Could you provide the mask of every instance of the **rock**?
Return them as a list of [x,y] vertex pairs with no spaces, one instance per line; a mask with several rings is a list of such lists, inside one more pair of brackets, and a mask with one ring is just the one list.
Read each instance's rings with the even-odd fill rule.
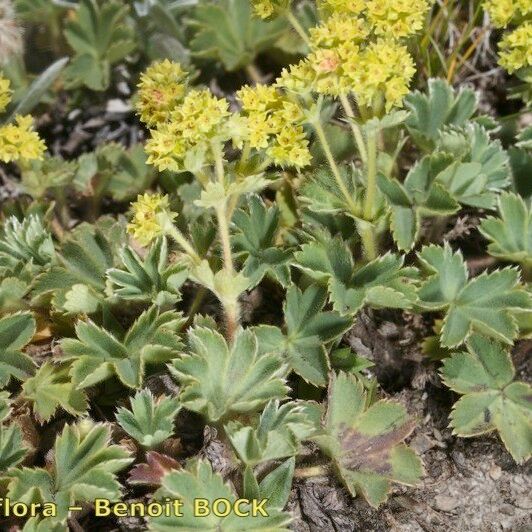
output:
[[459,501],[452,497],[444,495],[437,495],[435,498],[436,509],[446,512],[450,512],[454,510],[459,505]]
[[132,107],[126,102],[122,100],[117,98],[118,99],[111,99],[107,102],[106,109],[107,113],[117,113],[121,114],[124,113],[128,113],[132,111]]
[[493,480],[497,480],[501,478],[502,474],[502,471],[500,467],[496,465],[495,465],[491,467],[489,471],[489,475]]
[[520,496],[515,499],[515,506],[516,506],[522,509],[532,509],[532,496],[522,495],[524,496]]
[[515,514],[515,509],[512,505],[508,504],[504,504],[500,506],[499,511],[500,513],[511,516]]
[[435,442],[425,434],[417,434],[411,442],[410,445],[414,450],[420,454],[422,454],[431,449],[435,447]]

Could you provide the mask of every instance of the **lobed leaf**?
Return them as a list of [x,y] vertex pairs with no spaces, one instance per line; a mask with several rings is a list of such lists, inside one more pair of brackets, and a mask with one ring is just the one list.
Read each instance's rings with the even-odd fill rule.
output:
[[194,327],[188,334],[189,341],[188,352],[182,354],[171,363],[170,369],[183,386],[179,397],[184,407],[202,414],[211,422],[228,419],[238,413],[250,413],[256,411],[270,400],[284,398],[288,389],[285,382],[286,367],[279,352],[260,353],[256,335],[250,330],[239,330],[233,344],[228,346],[225,339],[215,330],[203,327]]
[[467,352],[456,353],[444,361],[441,371],[442,380],[450,388],[463,396],[455,403],[451,416],[451,424],[454,434],[464,437],[476,436],[490,431],[497,430],[504,444],[516,462],[522,463],[532,455],[532,388],[524,382],[514,382],[515,370],[509,353],[501,344],[491,341],[480,335],[472,335],[467,342]]

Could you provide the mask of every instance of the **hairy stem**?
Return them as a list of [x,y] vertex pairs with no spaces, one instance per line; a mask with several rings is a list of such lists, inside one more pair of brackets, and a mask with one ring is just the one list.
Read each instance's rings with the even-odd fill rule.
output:
[[[365,164],[367,160],[367,154],[365,145],[362,133],[360,127],[352,120],[349,121],[349,122],[362,162]],[[348,118],[353,119],[355,118],[355,114],[348,97],[344,94],[340,94],[340,100],[345,112]]]
[[377,186],[377,141],[375,133],[373,132],[368,135],[367,144],[368,149],[367,168],[367,186],[364,207],[364,219],[367,221],[372,221],[373,217],[376,198]]
[[371,261],[377,258],[378,254],[376,237],[374,229],[372,226],[369,226],[364,228],[359,229],[361,239],[365,256],[368,261]]
[[187,321],[184,327],[186,327],[192,324],[194,317],[200,308],[203,301],[207,293],[207,289],[201,285],[196,292],[195,296],[191,303],[188,313]]
[[255,63],[249,63],[245,68],[247,76],[249,77],[250,81],[251,81],[255,84],[259,84],[263,83],[264,79],[264,75],[261,73],[259,69]]
[[323,149],[329,165],[340,190],[344,197],[350,209],[353,213],[356,212],[356,206],[349,192],[341,175],[337,164],[332,153],[331,149],[322,125],[320,121],[316,120],[313,124]]
[[305,43],[310,47],[310,41],[308,36],[305,30],[297,18],[289,8],[286,13],[286,17],[294,29]]
[[[227,207],[227,201],[222,201],[216,209],[216,213],[218,222],[218,231],[222,248],[224,268],[229,275],[230,278],[234,277],[235,273],[232,255]],[[239,323],[240,315],[240,310],[238,300],[236,297],[234,300],[223,302],[226,322],[226,331],[227,339],[232,342]],[[220,146],[213,142],[212,149],[215,161],[216,176],[219,183],[225,187],[225,178],[223,162],[223,157]]]
[[169,224],[168,228],[166,229],[167,233],[185,252],[192,259],[195,264],[199,264],[201,262],[201,258],[194,249],[192,245],[186,238],[173,224]]
[[[375,132],[368,133],[367,144],[367,151],[366,174],[367,178],[366,185],[366,193],[363,213],[364,219],[368,222],[372,222],[374,217],[374,213],[377,194],[377,138]],[[376,259],[378,252],[375,231],[374,227],[370,226],[360,229],[360,234],[366,258],[370,261]]]

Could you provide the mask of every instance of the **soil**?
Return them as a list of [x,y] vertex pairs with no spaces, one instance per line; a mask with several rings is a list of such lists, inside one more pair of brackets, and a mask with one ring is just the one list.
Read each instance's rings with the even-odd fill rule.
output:
[[445,532],[450,531],[489,532],[502,531],[523,532],[532,530],[532,465],[517,466],[496,436],[487,435],[479,439],[461,439],[453,437],[447,426],[448,407],[433,400],[434,388],[429,395],[425,390],[406,389],[389,397],[401,401],[419,421],[409,443],[421,454],[426,473],[418,488],[395,487],[388,502],[376,510],[359,498],[354,499],[331,477],[318,477],[294,483],[288,508],[297,518],[291,528],[298,532],[331,530],[340,531],[360,531]]

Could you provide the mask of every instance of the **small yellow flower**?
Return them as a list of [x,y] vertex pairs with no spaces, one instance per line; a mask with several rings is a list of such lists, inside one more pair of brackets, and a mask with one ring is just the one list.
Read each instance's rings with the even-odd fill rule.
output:
[[517,6],[514,0],[487,0],[483,5],[484,9],[487,11],[494,26],[499,27],[505,27],[515,15],[517,10]]
[[367,47],[354,59],[354,63],[349,69],[353,90],[360,105],[373,107],[380,96],[384,95],[386,112],[395,106],[401,106],[403,98],[409,91],[409,84],[415,73],[414,63],[406,47],[393,40],[380,39]]
[[301,60],[299,63],[291,65],[287,68],[283,69],[280,76],[276,81],[275,86],[286,90],[290,92],[303,95],[312,91],[314,82],[316,75],[315,71],[308,60]]
[[138,85],[139,90],[137,97],[136,106],[142,121],[151,126],[155,125],[168,119],[169,112],[175,108],[182,100],[185,94],[186,87],[185,82],[187,74],[182,68],[180,64],[165,59],[164,61],[154,62],[141,76],[140,82]]
[[295,126],[287,125],[276,136],[272,146],[267,150],[267,154],[271,157],[274,163],[282,167],[292,166],[299,167],[307,166],[311,161],[311,155],[308,146],[309,143],[301,126]]
[[353,91],[352,76],[352,71],[358,69],[358,58],[360,54],[360,46],[353,41],[342,43],[333,49],[318,49],[309,55],[308,59],[316,73],[312,88],[318,93],[336,96]]
[[4,111],[11,100],[10,80],[6,79],[0,73],[0,112]]
[[366,2],[363,0],[318,0],[318,7],[321,12],[327,14],[339,13],[346,15],[358,15],[364,11]]
[[522,18],[532,14],[532,2],[529,0],[486,0],[483,5],[484,9],[487,11],[494,26],[499,27],[505,27],[510,23],[512,19],[521,17]]
[[168,196],[159,194],[152,194],[146,193],[143,195],[139,195],[136,202],[131,204],[133,215],[132,221],[127,226],[128,231],[142,246],[147,246],[158,237],[166,234],[166,224],[171,223],[177,215],[170,211]]
[[0,127],[0,160],[6,163],[11,162],[29,162],[27,161],[42,159],[44,153],[46,148],[44,143],[36,132],[32,130],[32,120],[31,116],[17,116],[15,119],[15,124],[8,124]]
[[253,0],[252,2],[255,13],[260,17],[264,19],[271,17],[273,15],[277,15],[281,13],[289,7],[290,0]]
[[228,100],[216,98],[209,90],[203,89],[201,90],[191,90],[183,99],[169,114],[166,122],[158,123],[151,132],[151,137],[146,144],[145,149],[148,156],[148,162],[161,170],[181,171],[185,169],[184,162],[187,153],[193,150],[206,151],[210,143],[214,140],[224,142],[233,138],[231,125]]
[[516,29],[506,34],[500,43],[500,53],[499,64],[505,68],[508,72],[512,73],[519,69],[532,66],[532,22],[529,21],[524,23]]
[[267,155],[272,159],[275,164],[285,167],[290,166],[302,167],[308,164],[311,158],[308,148],[308,141],[301,125],[304,120],[304,114],[298,104],[290,100],[275,86],[257,85],[253,87],[245,86],[237,94],[242,104],[242,113],[247,120],[249,136],[247,140],[252,148],[265,150]]
[[311,48],[314,50],[318,48],[326,48],[333,49],[343,43],[349,42],[352,43],[360,43],[368,37],[369,33],[369,27],[364,19],[335,13],[323,23],[315,27],[310,29],[310,36]]
[[377,35],[384,35],[395,39],[406,37],[415,33],[422,28],[425,16],[431,4],[426,0],[370,0],[367,4],[367,17]]

